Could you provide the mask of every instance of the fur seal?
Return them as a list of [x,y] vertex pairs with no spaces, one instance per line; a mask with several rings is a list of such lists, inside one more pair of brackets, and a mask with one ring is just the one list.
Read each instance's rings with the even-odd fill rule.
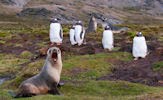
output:
[[57,88],[58,83],[59,84],[61,72],[62,70],[62,65],[61,52],[59,48],[55,47],[52,47],[48,49],[47,53],[47,57],[44,65],[40,73],[24,81],[23,81],[19,87],[18,93],[16,94],[15,98],[22,97],[29,97],[37,95],[49,93],[50,94],[60,94]]

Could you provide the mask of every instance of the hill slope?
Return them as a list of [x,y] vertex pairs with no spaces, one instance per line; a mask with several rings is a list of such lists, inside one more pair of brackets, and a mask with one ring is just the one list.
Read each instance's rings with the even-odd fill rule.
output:
[[[61,0],[63,1],[57,0],[9,0],[0,0],[1,10],[0,9],[0,14],[8,14],[6,15],[15,14],[19,14],[19,16],[24,17],[34,16],[37,17],[42,17],[48,19],[52,17],[57,17],[65,21],[73,20],[77,20],[82,19],[80,20],[89,21],[89,17],[92,13],[96,15],[96,18],[99,18],[101,21],[103,17],[104,17],[108,19],[112,19],[110,21],[116,24],[130,20],[136,20],[140,18],[147,19],[153,19],[162,20],[163,10],[163,0],[123,0],[123,2],[120,0],[92,0],[86,0],[82,1],[72,0]],[[46,13],[46,10],[48,11],[51,13]],[[45,10],[41,10],[39,9],[45,9]]]

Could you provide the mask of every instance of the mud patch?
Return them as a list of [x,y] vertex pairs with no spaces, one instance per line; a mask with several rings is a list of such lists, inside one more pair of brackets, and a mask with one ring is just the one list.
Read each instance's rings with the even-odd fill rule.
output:
[[0,44],[0,52],[3,53],[10,53],[18,55],[22,53],[22,52],[27,50],[33,53],[33,54],[37,52],[35,51],[37,51],[39,47],[38,48],[37,44],[42,42],[43,40],[44,42],[43,37],[44,36],[38,35],[32,36],[32,33],[31,35],[27,34],[23,34],[22,33],[14,35],[10,38],[12,39],[4,40],[7,42],[4,44]]
[[163,79],[163,73],[154,72],[152,69],[152,65],[156,62],[161,61],[163,60],[163,56],[159,55],[161,56],[156,55],[156,54],[154,51],[153,53],[148,55],[145,59],[142,59],[135,61],[134,60],[130,62],[120,62],[116,64],[117,67],[113,69],[113,73],[99,78],[96,80],[122,80],[138,83],[140,83],[153,86],[163,86],[163,84],[161,83]]

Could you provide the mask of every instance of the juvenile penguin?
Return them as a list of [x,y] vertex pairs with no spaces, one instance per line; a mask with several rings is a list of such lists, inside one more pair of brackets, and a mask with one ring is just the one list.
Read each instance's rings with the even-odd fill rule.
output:
[[110,27],[107,25],[104,30],[102,40],[102,44],[104,49],[108,49],[110,52],[112,50],[114,46],[113,45],[113,34]]
[[62,43],[63,37],[63,33],[62,26],[61,25],[57,19],[53,19],[52,21],[51,19],[50,30],[50,35],[49,33],[51,45],[52,45],[56,43],[58,45],[60,45]]
[[78,21],[75,26],[75,39],[78,45],[79,46],[83,44],[85,34],[85,30],[83,26],[81,21]]
[[20,97],[29,97],[37,95],[49,93],[52,94],[59,94],[59,92],[57,88],[57,86],[60,80],[60,77],[62,69],[62,64],[61,53],[60,49],[56,47],[54,47],[50,48],[47,52],[47,57],[44,65],[40,73],[22,82],[20,86],[19,87],[18,93],[17,93],[15,97],[17,98]]
[[94,16],[91,16],[88,26],[88,29],[86,31],[87,33],[94,32],[94,34],[97,30],[97,22]]
[[71,45],[73,45],[77,44],[77,43],[75,39],[75,27],[74,24],[71,28],[69,33]]
[[142,34],[141,32],[138,32],[134,38],[133,41],[133,48],[132,53],[135,58],[134,60],[137,60],[139,57],[144,58],[146,57],[147,53],[147,46],[145,38]]

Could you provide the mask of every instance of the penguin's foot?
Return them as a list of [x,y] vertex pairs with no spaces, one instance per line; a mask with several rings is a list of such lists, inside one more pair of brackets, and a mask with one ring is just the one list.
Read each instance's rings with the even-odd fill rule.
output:
[[55,43],[51,42],[50,45],[50,46],[54,46]]
[[57,46],[59,46],[63,43],[56,43]]
[[86,41],[82,43],[85,45],[88,43]]
[[109,52],[113,50],[111,49],[104,49],[105,52]]
[[135,57],[134,60],[138,60],[138,57]]
[[144,59],[146,57],[140,57]]

